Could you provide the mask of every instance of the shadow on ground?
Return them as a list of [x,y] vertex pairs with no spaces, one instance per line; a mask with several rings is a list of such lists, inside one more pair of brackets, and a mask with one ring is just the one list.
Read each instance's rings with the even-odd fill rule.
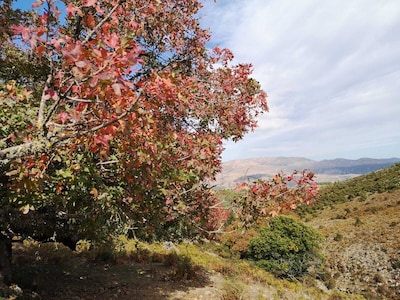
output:
[[138,262],[128,258],[121,260],[97,261],[89,260],[72,252],[69,256],[54,257],[44,256],[38,257],[37,253],[14,251],[13,280],[24,292],[17,299],[101,299],[151,299],[158,300],[171,298],[175,299],[174,295],[181,294],[193,289],[205,287],[210,284],[209,276],[205,270],[191,264],[190,268],[176,264],[169,265],[162,262]]

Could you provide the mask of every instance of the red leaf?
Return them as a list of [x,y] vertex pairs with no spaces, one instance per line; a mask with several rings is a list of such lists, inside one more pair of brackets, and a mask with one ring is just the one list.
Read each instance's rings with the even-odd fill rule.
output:
[[112,138],[112,136],[110,135],[98,135],[97,137],[96,135],[95,141],[94,139],[95,144],[99,144],[105,147],[106,148],[110,147],[109,146],[109,142]]
[[66,10],[68,18],[69,17],[73,17],[77,12],[80,15],[82,15],[82,11],[78,8],[74,6],[73,6],[72,2],[70,2],[67,7]]
[[108,46],[112,48],[117,48],[119,45],[119,38],[116,33],[113,33],[111,34],[109,39],[105,41],[107,45]]
[[85,6],[86,7],[95,5],[97,2],[97,0],[87,0],[85,4],[82,6]]
[[27,40],[29,39],[31,35],[31,31],[30,28],[20,25],[16,26],[13,26],[12,29],[15,35],[16,34],[21,34],[23,40]]
[[94,28],[95,26],[95,20],[93,16],[94,15],[89,14],[87,17],[87,20],[86,21],[88,26]]
[[44,52],[45,52],[46,48],[42,45],[41,45],[37,47],[36,50],[39,58],[40,58],[42,57]]

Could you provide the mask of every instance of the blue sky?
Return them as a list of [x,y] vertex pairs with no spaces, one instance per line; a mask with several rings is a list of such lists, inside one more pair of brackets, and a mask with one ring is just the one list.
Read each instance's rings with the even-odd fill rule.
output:
[[[259,118],[259,127],[238,143],[226,142],[223,161],[245,158],[277,156],[301,156],[313,159],[349,158],[354,159],[364,157],[379,158],[400,157],[400,0],[337,0],[333,1],[309,0],[220,0],[216,2],[208,0],[200,14],[203,27],[209,28],[212,33],[212,44],[231,49],[234,53],[236,62],[251,62],[254,66],[254,76],[262,85],[268,96],[270,112]],[[16,4],[25,8],[34,1],[20,0]]]
[[[34,0],[14,0],[13,6],[16,8],[18,8],[23,10],[27,10],[32,9],[32,4],[36,1]],[[64,8],[65,6],[61,1],[57,0],[56,3],[60,10]],[[42,11],[43,7],[41,7],[34,9],[37,10]]]

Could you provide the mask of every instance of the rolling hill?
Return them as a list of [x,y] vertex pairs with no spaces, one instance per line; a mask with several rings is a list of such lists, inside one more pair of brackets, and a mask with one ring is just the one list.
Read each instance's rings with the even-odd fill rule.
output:
[[268,157],[264,158],[258,158],[227,161],[222,164],[222,172],[217,176],[216,181],[212,184],[219,188],[234,188],[238,182],[263,178],[268,178],[277,173],[282,171],[288,173],[297,170],[309,169],[315,173],[317,182],[332,182],[345,180],[357,176],[388,167],[397,162],[400,162],[400,158],[377,159],[365,158],[361,158],[356,160],[342,159],[323,160],[319,161],[309,159],[302,157]]

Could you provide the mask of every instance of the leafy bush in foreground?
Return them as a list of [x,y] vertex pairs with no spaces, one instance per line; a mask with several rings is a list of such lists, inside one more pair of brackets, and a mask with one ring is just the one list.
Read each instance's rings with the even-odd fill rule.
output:
[[284,277],[299,277],[306,273],[311,266],[317,266],[321,261],[321,256],[317,251],[322,241],[322,236],[314,229],[305,225],[292,217],[286,216],[279,216],[272,219],[268,225],[259,229],[259,235],[251,239],[244,255],[245,258],[256,261],[258,265],[277,276]]

